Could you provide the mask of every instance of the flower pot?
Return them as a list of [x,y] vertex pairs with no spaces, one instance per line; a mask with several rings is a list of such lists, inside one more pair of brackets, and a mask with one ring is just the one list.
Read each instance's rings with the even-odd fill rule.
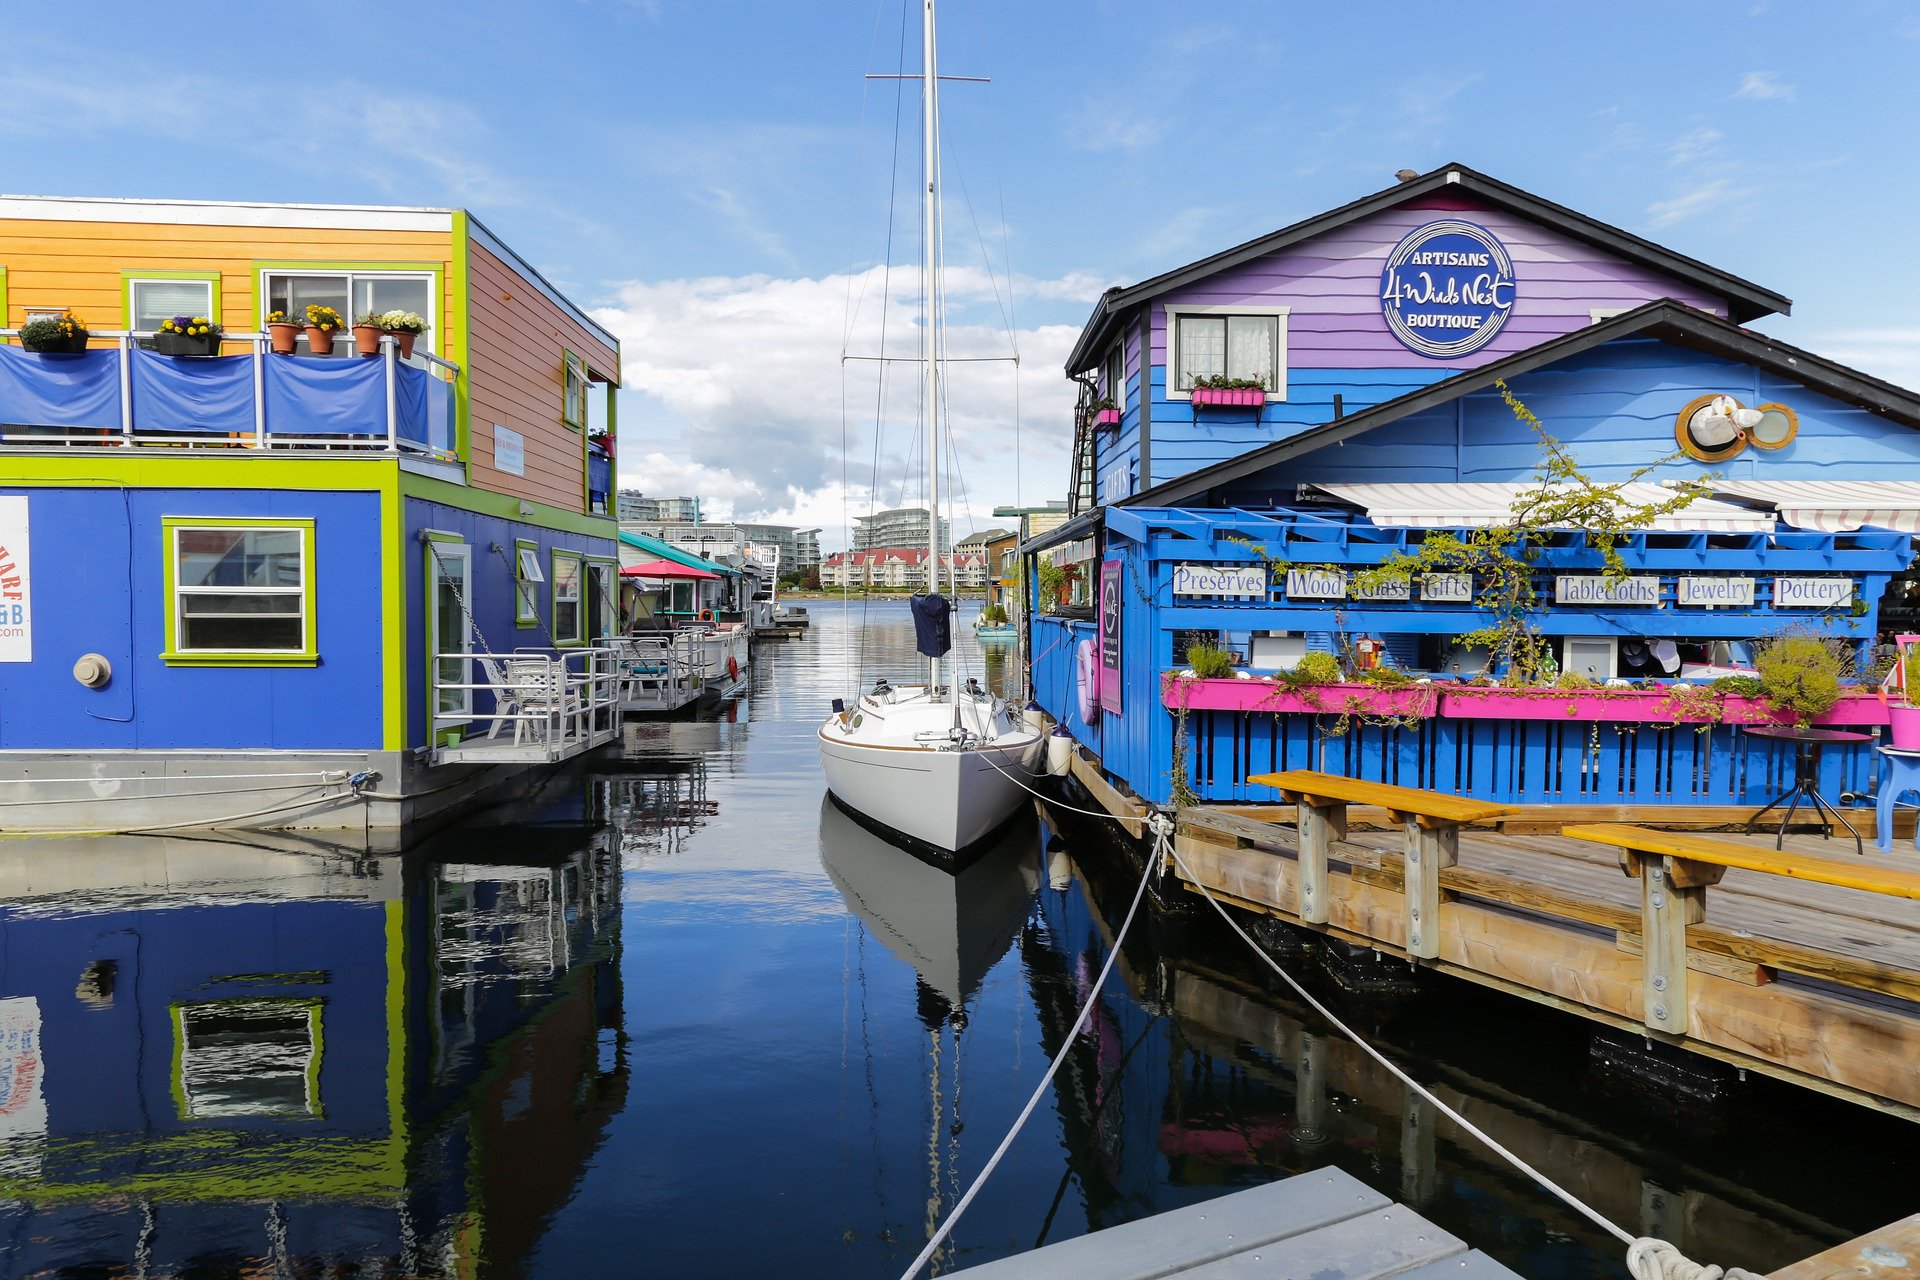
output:
[[332,339],[336,330],[309,325],[306,329],[311,354],[315,356],[327,356],[332,354]]
[[380,327],[373,325],[355,325],[352,330],[356,354],[365,357],[380,355],[380,341],[385,332]]
[[300,326],[290,323],[272,323],[267,326],[270,342],[270,349],[274,354],[291,355],[295,351],[300,330]]
[[1096,410],[1092,416],[1090,425],[1096,430],[1105,429],[1117,429],[1121,422],[1121,414],[1117,408]]
[[395,338],[398,348],[398,354],[401,359],[412,359],[415,343],[419,335],[417,333],[402,331],[392,331],[391,335]]
[[1228,388],[1194,387],[1191,392],[1191,402],[1194,407],[1214,406],[1219,407],[1238,406],[1259,407],[1265,405],[1267,393],[1263,388]]
[[26,351],[43,354],[80,354],[87,350],[88,336],[84,333],[78,333],[71,337],[36,343],[23,337],[22,344]]
[[153,349],[160,355],[180,357],[210,357],[218,354],[220,338],[215,334],[197,335],[168,332],[161,332],[155,335]]
[[1899,750],[1920,750],[1920,707],[1894,703],[1888,707],[1889,725],[1889,746]]

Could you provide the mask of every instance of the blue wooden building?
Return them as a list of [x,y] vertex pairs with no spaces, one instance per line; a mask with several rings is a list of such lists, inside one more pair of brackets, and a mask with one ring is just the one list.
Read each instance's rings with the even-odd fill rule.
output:
[[[1914,629],[1908,568],[1920,518],[1920,396],[1744,326],[1789,309],[1786,297],[1459,165],[1451,165],[1101,298],[1066,366],[1079,387],[1069,523],[1025,543],[1034,593],[1028,649],[1036,700],[1098,757],[1106,776],[1153,804],[1173,801],[1178,776],[1201,801],[1273,800],[1248,775],[1302,766],[1515,803],[1754,806],[1782,790],[1792,764],[1737,727],[1771,713],[1739,699],[1713,705],[1661,690],[1561,699],[1550,709],[1450,679],[1482,669],[1454,640],[1489,623],[1478,583],[1449,574],[1382,588],[1359,578],[1438,532],[1502,524],[1541,468],[1543,441],[1508,402],[1527,408],[1594,483],[1635,483],[1627,497],[1657,502],[1662,481],[1700,481],[1704,496],[1628,537],[1621,581],[1577,528],[1544,535],[1536,563],[1537,623],[1560,667],[1608,682],[1709,676],[1743,667],[1748,643],[1796,625],[1850,640],[1863,656],[1885,631]],[[1315,649],[1365,654],[1428,683],[1388,699],[1367,690],[1301,699],[1272,677]],[[1827,793],[1870,790],[1869,751],[1828,752]],[[1229,681],[1179,677],[1193,642],[1230,650],[1239,667]],[[1874,730],[1887,716],[1878,697],[1847,696],[1824,721]]]

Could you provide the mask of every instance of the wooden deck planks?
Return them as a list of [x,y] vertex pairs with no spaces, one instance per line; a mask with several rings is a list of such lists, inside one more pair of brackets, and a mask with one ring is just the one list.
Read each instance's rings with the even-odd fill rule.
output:
[[1920,1214],[1916,1214],[1772,1273],[1768,1280],[1920,1280]]
[[1227,1195],[955,1273],[976,1280],[1154,1280],[1159,1277],[1193,1280],[1249,1280],[1312,1275],[1318,1280],[1371,1280],[1375,1277],[1419,1275],[1425,1280],[1518,1280],[1511,1271],[1340,1170],[1330,1168]]

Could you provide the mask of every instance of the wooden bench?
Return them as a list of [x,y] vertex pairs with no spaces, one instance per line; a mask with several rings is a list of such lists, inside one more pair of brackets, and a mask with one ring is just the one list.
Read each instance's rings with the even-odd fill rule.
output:
[[1385,808],[1405,832],[1404,895],[1406,906],[1406,951],[1415,958],[1435,958],[1439,953],[1440,931],[1438,924],[1441,871],[1457,863],[1459,827],[1511,814],[1514,807],[1308,770],[1292,770],[1249,777],[1250,782],[1279,789],[1285,801],[1299,805],[1299,896],[1297,911],[1303,922],[1326,923],[1329,917],[1328,856],[1332,843],[1347,837],[1347,805],[1373,805]]
[[1561,835],[1617,848],[1624,872],[1641,880],[1644,1022],[1651,1029],[1678,1035],[1688,1030],[1687,926],[1705,921],[1705,889],[1719,882],[1729,867],[1910,899],[1920,899],[1920,873],[1861,862],[1797,854],[1699,833],[1666,831],[1621,822],[1566,825]]

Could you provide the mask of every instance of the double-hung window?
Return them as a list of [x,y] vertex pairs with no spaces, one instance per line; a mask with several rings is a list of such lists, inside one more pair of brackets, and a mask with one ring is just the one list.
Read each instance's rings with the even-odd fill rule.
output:
[[1213,378],[1258,381],[1275,400],[1286,398],[1286,308],[1168,308],[1171,335],[1172,399],[1187,399],[1198,381]]
[[130,273],[126,280],[127,327],[137,332],[155,332],[167,320],[177,317],[204,318],[219,323],[217,290],[218,276],[212,273],[195,275],[156,273],[150,277]]
[[555,551],[552,560],[552,633],[555,643],[564,645],[579,644],[585,640],[582,595],[582,562],[578,555]]
[[317,661],[314,616],[314,522],[307,519],[163,518],[167,662],[214,665],[310,665]]
[[1126,403],[1126,389],[1124,344],[1117,342],[1109,352],[1104,363],[1104,385],[1101,391],[1102,397],[1112,399],[1116,407],[1124,410]]
[[[426,319],[429,327],[417,341],[416,352],[434,349],[436,317],[433,312],[435,275],[427,271],[342,269],[334,270],[318,266],[295,269],[266,269],[261,272],[266,311],[281,311],[302,326],[308,305],[330,306],[350,325],[361,315],[398,310],[412,312]],[[351,335],[342,330],[334,339],[336,345]]]

